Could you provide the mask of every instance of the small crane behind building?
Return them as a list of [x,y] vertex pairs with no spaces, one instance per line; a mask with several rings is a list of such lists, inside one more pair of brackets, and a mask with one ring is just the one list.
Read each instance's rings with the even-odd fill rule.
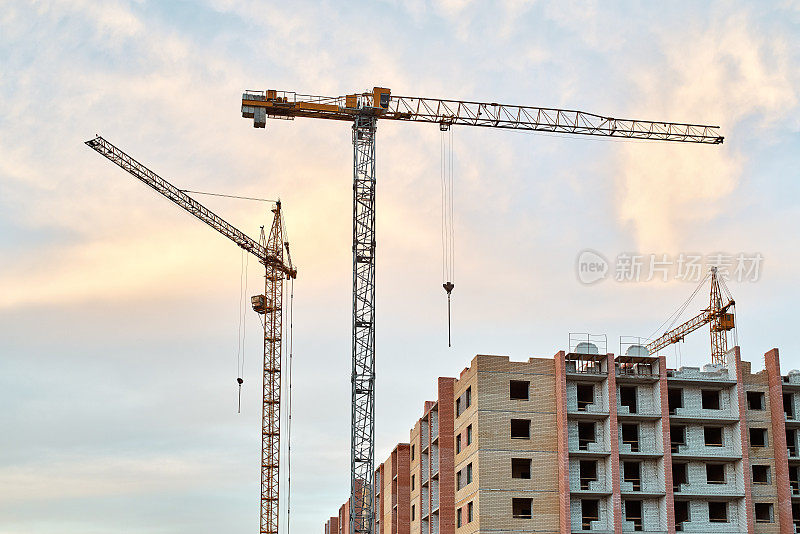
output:
[[291,261],[288,242],[284,242],[284,229],[280,201],[276,202],[272,211],[274,215],[270,231],[267,235],[262,227],[259,241],[255,241],[176,187],[100,136],[86,141],[86,145],[220,233],[257,258],[265,268],[265,287],[264,294],[253,296],[251,302],[254,311],[263,316],[264,340],[262,415],[262,434],[260,532],[271,534],[278,534],[279,522],[280,413],[283,292],[283,280],[296,278],[297,272]]
[[658,350],[683,340],[685,336],[697,330],[706,325],[710,325],[711,353],[712,364],[725,364],[725,356],[728,350],[728,334],[735,329],[735,302],[722,279],[719,275],[717,267],[711,267],[709,274],[705,277],[698,288],[710,278],[710,293],[709,306],[696,316],[668,331],[645,346],[650,354],[655,354]]

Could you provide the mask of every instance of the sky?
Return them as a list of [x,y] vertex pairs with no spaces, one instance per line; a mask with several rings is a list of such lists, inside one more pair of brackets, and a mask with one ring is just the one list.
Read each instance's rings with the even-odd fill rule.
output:
[[[83,145],[99,133],[181,188],[281,200],[298,275],[293,310],[291,529],[318,532],[349,493],[351,222],[352,149],[348,124],[315,120],[269,121],[264,131],[239,115],[243,89],[276,89],[331,97],[389,86],[394,94],[577,109],[615,117],[719,125],[726,142],[713,146],[569,137],[461,127],[453,129],[454,213],[453,348],[447,348],[441,250],[441,134],[435,125],[379,122],[377,140],[377,461],[407,437],[441,376],[457,376],[476,354],[501,354],[520,361],[569,349],[571,332],[606,335],[608,352],[619,352],[621,336],[653,336],[698,284],[677,278],[678,258],[747,257],[758,271],[726,282],[737,303],[737,335],[743,358],[761,370],[765,351],[778,346],[784,371],[800,367],[800,341],[795,335],[800,204],[800,2],[783,0],[772,2],[581,2],[430,0],[339,2],[5,0],[0,3],[0,478],[0,533],[11,534],[255,532],[258,527],[261,351],[257,316],[246,312],[241,415],[236,411],[240,302],[262,283],[256,263],[245,263],[247,290],[241,288],[241,250]],[[252,237],[272,219],[268,204],[212,197],[197,198]],[[708,333],[702,330],[663,352],[671,366],[709,363]],[[626,280],[625,259],[667,261],[669,274]],[[607,261],[606,277],[588,285],[580,275],[580,257]],[[682,317],[687,319],[707,305],[704,287]]]

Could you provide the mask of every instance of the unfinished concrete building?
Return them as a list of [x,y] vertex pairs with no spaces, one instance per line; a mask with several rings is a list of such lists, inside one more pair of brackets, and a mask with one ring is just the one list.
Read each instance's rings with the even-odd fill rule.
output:
[[[509,532],[536,533],[694,532],[699,533],[800,533],[800,416],[800,373],[781,374],[777,348],[765,354],[765,370],[752,374],[750,363],[742,360],[738,346],[727,353],[725,364],[668,369],[665,358],[627,349],[620,357],[605,352],[604,347],[589,343],[558,352],[554,357],[514,362],[503,356],[476,356],[458,378],[439,378],[437,401],[426,401],[423,415],[410,432],[409,445],[400,444],[377,471],[381,484],[376,496],[376,529],[377,533],[460,534]],[[400,453],[408,450],[407,465]]]

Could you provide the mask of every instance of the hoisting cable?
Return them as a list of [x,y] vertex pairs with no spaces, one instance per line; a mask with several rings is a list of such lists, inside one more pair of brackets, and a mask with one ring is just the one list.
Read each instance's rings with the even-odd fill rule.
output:
[[240,272],[240,290],[239,313],[238,321],[239,325],[238,334],[237,361],[237,371],[238,397],[238,404],[237,413],[241,413],[241,390],[243,382],[244,366],[244,353],[243,348],[246,338],[246,323],[244,297],[247,292],[247,276],[249,268],[249,254],[242,249],[241,267]]
[[[291,493],[291,437],[292,415],[292,370],[293,348],[293,295],[294,297],[293,282],[293,277],[290,281],[289,318],[288,355],[288,378],[287,413],[288,416],[287,423],[287,511],[286,534],[289,534],[290,529]],[[288,241],[286,247],[288,253]]]
[[451,347],[451,294],[454,288],[454,245],[453,210],[453,142],[452,131],[449,127],[447,130],[442,130],[441,139],[441,164],[440,168],[442,195],[442,269],[443,287],[447,295],[448,346]]
[[276,202],[275,200],[259,198],[255,197],[249,197],[216,193],[196,191],[184,189],[179,190],[184,193],[188,193],[204,195],[237,199],[244,200],[248,200],[264,202]]

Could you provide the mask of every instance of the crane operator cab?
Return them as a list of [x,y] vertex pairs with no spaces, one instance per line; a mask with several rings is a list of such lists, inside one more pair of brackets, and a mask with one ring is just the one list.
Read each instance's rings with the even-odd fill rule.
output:
[[274,311],[269,300],[263,295],[256,295],[251,297],[251,304],[254,311],[260,314],[264,314],[270,311]]

